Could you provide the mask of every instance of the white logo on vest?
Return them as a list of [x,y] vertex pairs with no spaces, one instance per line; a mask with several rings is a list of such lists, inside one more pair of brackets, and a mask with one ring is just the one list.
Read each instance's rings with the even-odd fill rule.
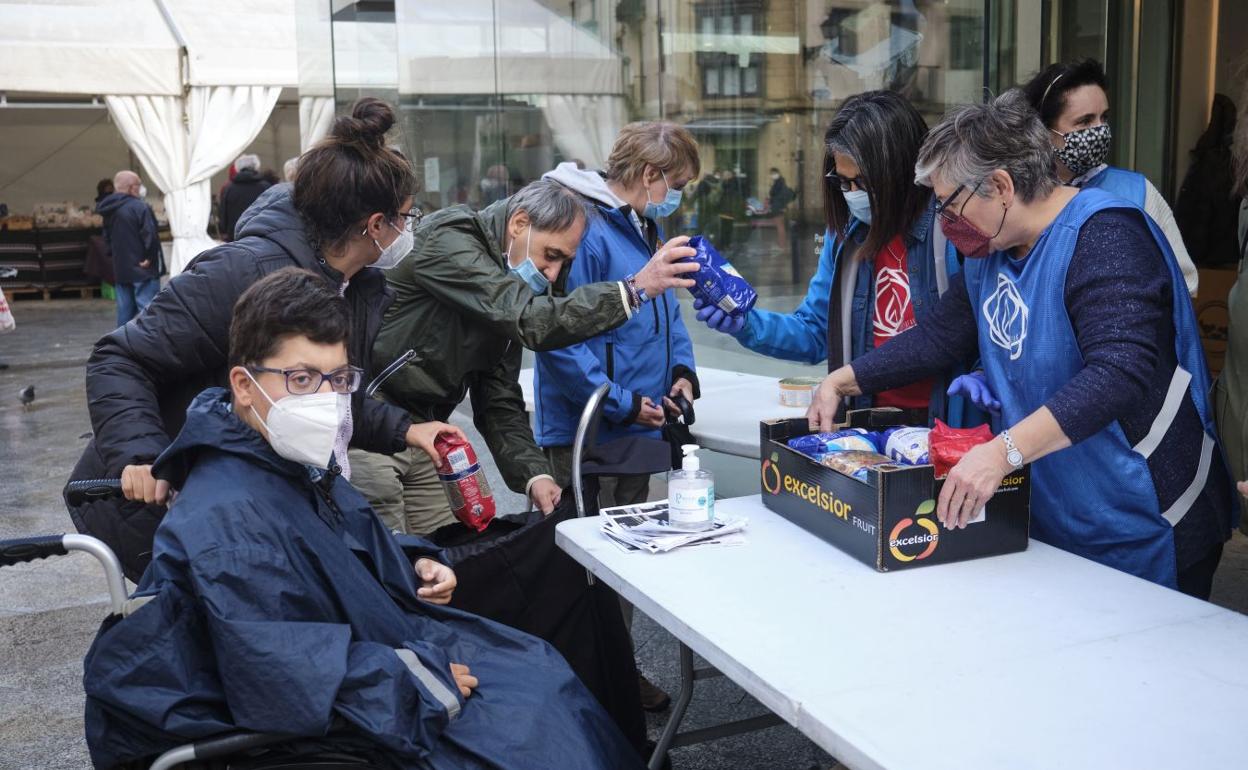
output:
[[1021,357],[1024,343],[1027,333],[1029,311],[1022,298],[1015,283],[1002,273],[997,275],[997,289],[987,298],[982,307],[983,318],[987,321],[991,339],[997,345],[1010,353],[1010,360],[1016,360]]
[[907,325],[905,311],[911,303],[911,294],[908,277],[905,271],[897,268],[883,268],[878,273],[876,283],[876,300],[877,304],[874,322],[874,330],[877,335],[890,338],[894,337],[914,324]]

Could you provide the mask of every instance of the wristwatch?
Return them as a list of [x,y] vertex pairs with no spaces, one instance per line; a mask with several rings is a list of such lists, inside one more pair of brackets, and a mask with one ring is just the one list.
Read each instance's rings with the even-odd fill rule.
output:
[[1024,464],[1024,459],[1022,453],[1017,447],[1010,435],[1008,430],[1002,431],[1000,435],[1005,445],[1007,462],[1016,470],[1021,469]]

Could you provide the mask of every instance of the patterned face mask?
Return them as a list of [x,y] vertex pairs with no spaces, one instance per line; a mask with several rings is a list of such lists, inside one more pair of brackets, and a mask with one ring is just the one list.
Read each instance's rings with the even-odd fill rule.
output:
[[1109,123],[1100,125],[1063,134],[1052,129],[1053,133],[1064,138],[1065,143],[1063,148],[1055,150],[1055,154],[1076,177],[1104,163],[1109,150],[1112,137]]

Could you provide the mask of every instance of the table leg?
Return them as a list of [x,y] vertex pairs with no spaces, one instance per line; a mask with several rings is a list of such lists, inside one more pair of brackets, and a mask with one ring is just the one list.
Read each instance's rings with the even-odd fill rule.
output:
[[694,663],[692,650],[683,643],[679,643],[680,667],[681,681],[680,690],[672,706],[672,712],[657,743],[648,766],[650,770],[659,770],[666,754],[672,744],[692,698],[694,681]]

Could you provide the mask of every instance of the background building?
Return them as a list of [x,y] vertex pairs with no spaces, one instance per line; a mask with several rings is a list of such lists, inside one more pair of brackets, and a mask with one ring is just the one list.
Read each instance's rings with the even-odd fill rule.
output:
[[[810,277],[822,235],[823,131],[843,99],[860,91],[883,87],[904,93],[932,124],[952,105],[1002,91],[1050,62],[1090,56],[1103,60],[1110,74],[1115,163],[1141,170],[1168,196],[1176,195],[1191,149],[1205,127],[1215,89],[1239,99],[1233,77],[1245,34],[1248,10],[1227,0],[735,0],[406,0],[386,1],[299,0],[301,73],[316,70],[299,89],[341,109],[364,92],[396,100],[403,112],[402,144],[424,174],[423,205],[429,209],[460,202],[478,206],[498,199],[565,159],[600,167],[618,127],[631,120],[663,118],[685,124],[700,141],[704,175],[687,189],[683,206],[666,224],[668,233],[701,232],[713,238],[746,276],[771,295],[801,293]],[[781,217],[768,205],[774,167],[793,194]],[[776,232],[783,220],[789,238]]]

